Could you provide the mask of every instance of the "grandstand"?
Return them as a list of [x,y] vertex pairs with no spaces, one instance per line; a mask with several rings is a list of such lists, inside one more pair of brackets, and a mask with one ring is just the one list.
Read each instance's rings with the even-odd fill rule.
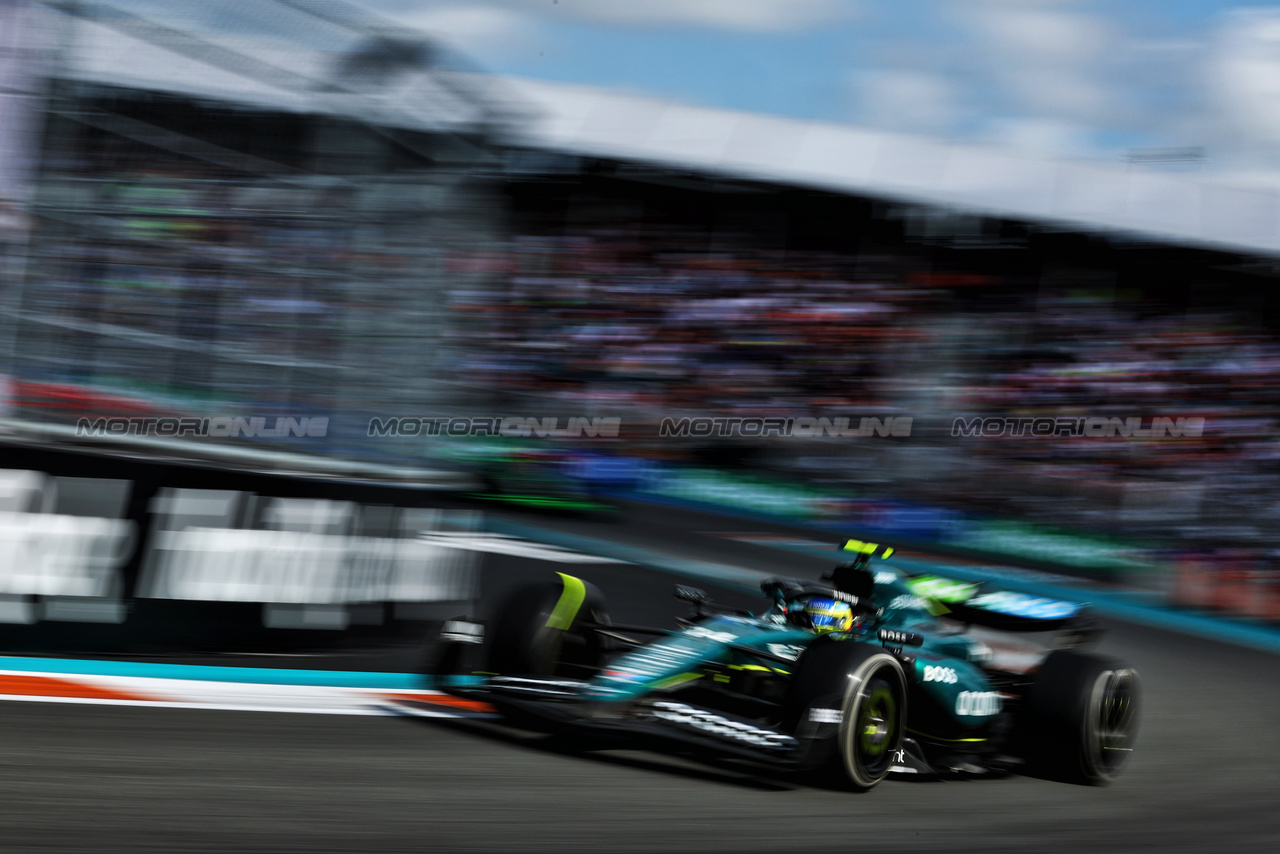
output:
[[[93,2],[62,6],[32,218],[37,222],[13,319],[10,373],[22,382],[69,383],[142,398],[171,411],[330,415],[336,430],[314,450],[359,459],[420,454],[420,446],[366,442],[368,416],[476,411],[617,415],[647,425],[668,414],[912,414],[918,427],[910,444],[748,442],[722,447],[656,445],[632,434],[627,453],[749,467],[825,481],[839,489],[1119,532],[1273,548],[1275,387],[1280,193],[1137,164],[1054,162],[1008,152],[823,124],[697,108],[581,87],[486,77],[443,53],[427,35],[388,27],[338,4],[263,3],[261,32],[193,32]],[[955,415],[1190,415],[1210,418],[1206,436],[1178,445],[985,439],[959,444],[944,428]]]
[[[291,42],[256,34],[194,33],[96,2],[51,8],[51,67],[39,171],[30,210],[35,222],[12,328],[12,374],[24,380],[79,384],[144,398],[175,412],[310,416],[415,410],[439,397],[433,379],[447,371],[439,353],[444,334],[446,254],[493,240],[495,206],[485,202],[486,140],[500,119],[475,81],[457,82],[423,35],[386,28],[333,4],[321,5],[265,3],[257,14],[285,18]],[[337,433],[325,447],[358,453],[359,431],[343,436],[344,421],[332,419]]]

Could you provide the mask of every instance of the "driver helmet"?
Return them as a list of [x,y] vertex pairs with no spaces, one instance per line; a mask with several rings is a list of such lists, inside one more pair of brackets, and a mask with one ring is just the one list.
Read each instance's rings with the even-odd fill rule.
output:
[[855,620],[853,608],[848,602],[824,596],[815,596],[801,602],[795,602],[788,615],[793,623],[804,628],[810,629],[818,633],[847,632],[853,627]]

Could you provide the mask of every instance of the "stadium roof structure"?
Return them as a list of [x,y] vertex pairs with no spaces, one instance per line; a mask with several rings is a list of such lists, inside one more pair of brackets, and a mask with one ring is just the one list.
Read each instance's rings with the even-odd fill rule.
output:
[[1248,187],[1189,173],[1154,172],[1137,165],[1038,158],[1010,150],[878,131],[852,126],[690,106],[647,97],[587,87],[511,79],[510,88],[527,100],[534,118],[521,129],[517,141],[525,146],[595,157],[652,163],[679,169],[964,210],[985,215],[1092,231],[1116,231],[1142,238],[1259,254],[1280,254],[1280,190]]
[[58,74],[83,81],[186,94],[292,112],[347,114],[390,127],[442,130],[484,126],[486,114],[508,119],[487,125],[502,144],[568,154],[635,162],[692,172],[934,206],[1076,230],[1119,232],[1133,237],[1261,255],[1280,254],[1280,190],[1239,185],[1200,174],[1154,172],[1137,165],[1038,158],[1003,149],[877,131],[851,126],[700,107],[593,87],[497,77],[442,68],[426,68],[400,76],[378,92],[334,86],[334,53],[236,41],[235,51],[167,39],[163,27],[122,26],[119,20],[83,20],[77,24],[71,49]]
[[[373,27],[365,37],[337,42],[334,49],[324,50],[241,34],[196,34],[116,9],[85,4],[70,22],[65,48],[54,64],[54,76],[80,82],[183,95],[269,110],[305,114],[341,115],[391,128],[462,132],[491,129],[499,102],[485,94],[484,87],[498,84],[473,73],[414,59],[413,52],[431,53],[432,44],[426,35],[401,28],[381,34]],[[382,74],[350,73],[352,60],[379,50],[404,55]]]

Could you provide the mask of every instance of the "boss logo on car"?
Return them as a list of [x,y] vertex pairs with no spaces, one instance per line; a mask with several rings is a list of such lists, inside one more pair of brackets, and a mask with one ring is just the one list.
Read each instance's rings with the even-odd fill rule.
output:
[[956,672],[953,668],[941,666],[933,666],[927,665],[924,667],[923,682],[938,682],[948,684],[954,684],[958,682],[958,677]]
[[957,697],[956,704],[956,714],[963,716],[991,716],[999,713],[1001,709],[1001,696],[995,692],[975,692],[961,691]]
[[880,629],[878,633],[879,640],[887,644],[902,646],[918,646],[923,643],[923,639],[919,634],[890,629]]

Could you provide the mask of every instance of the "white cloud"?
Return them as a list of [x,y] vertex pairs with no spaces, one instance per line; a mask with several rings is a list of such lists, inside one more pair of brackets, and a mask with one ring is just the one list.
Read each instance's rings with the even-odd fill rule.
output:
[[445,5],[414,9],[398,10],[392,13],[399,22],[437,37],[484,65],[496,63],[500,58],[508,58],[530,52],[539,40],[538,25],[527,15],[505,8],[481,5]]
[[1093,155],[1093,131],[1124,115],[1121,98],[1112,86],[1115,58],[1123,43],[1113,24],[1105,17],[1080,11],[1067,0],[938,0],[931,41],[918,41],[915,33],[900,35],[898,43],[882,45],[886,68],[854,74],[858,120],[883,129],[963,137],[1055,155]]
[[1041,155],[1064,157],[1077,156],[1090,150],[1087,129],[1072,123],[1052,119],[1034,118],[995,119],[989,124],[984,140],[999,146]]
[[981,0],[967,6],[972,26],[985,35],[988,45],[1006,55],[1028,62],[1066,67],[1074,67],[1094,60],[1106,50],[1111,39],[1110,29],[1103,19],[1067,10],[1057,3],[1028,3],[1023,0]]
[[1207,58],[1205,79],[1211,114],[1219,121],[1225,141],[1235,138],[1239,146],[1260,149],[1280,144],[1280,9],[1237,11],[1230,15],[1215,35]]
[[[804,30],[824,23],[849,17],[857,11],[863,0],[491,0],[491,5],[500,5],[511,11],[542,20],[572,20],[630,27],[680,26],[752,32],[778,32]],[[403,19],[428,5],[422,0],[371,0],[371,5]]]
[[[803,30],[851,14],[857,6],[852,0],[560,0],[553,8],[562,8],[565,13],[607,23],[632,26],[687,25],[721,29],[762,32]],[[549,6],[548,0],[515,0],[522,6]]]
[[944,135],[952,131],[959,112],[957,93],[944,77],[924,72],[905,70],[879,71],[855,75],[854,86],[861,121],[882,129],[904,132]]
[[1070,9],[1066,3],[1049,0],[982,0],[964,5],[956,13],[962,26],[972,33],[976,51],[991,70],[992,84],[1005,88],[1016,100],[1017,107],[1044,118],[1085,122],[1101,119],[1114,104],[1104,80],[1103,67],[1119,48],[1119,38],[1107,20]]
[[1035,113],[1085,121],[1103,117],[1113,96],[1100,80],[1091,79],[1087,74],[1065,72],[1057,68],[1033,66],[1017,70],[1006,85],[1017,97],[1022,106]]
[[481,4],[427,0],[369,0],[370,7],[406,25],[436,34],[483,64],[498,64],[500,60],[526,54],[550,37],[544,25],[560,20],[624,27],[691,27],[747,32],[778,32],[804,30],[852,15],[863,0],[489,0]]

